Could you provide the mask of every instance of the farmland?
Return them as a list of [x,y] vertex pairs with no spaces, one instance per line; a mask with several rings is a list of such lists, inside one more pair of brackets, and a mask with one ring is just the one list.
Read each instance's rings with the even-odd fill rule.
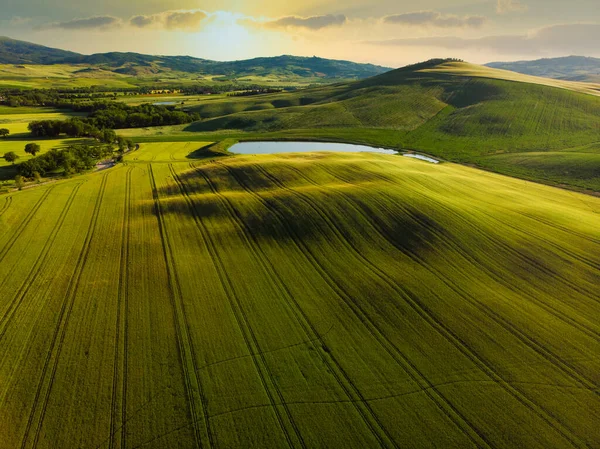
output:
[[0,303],[0,448],[40,448],[339,447],[573,448],[598,447],[600,326],[597,287],[600,281],[600,199],[447,163],[436,165],[397,156],[366,154],[313,154],[224,157],[206,142],[171,142],[144,144],[115,168],[0,197]]

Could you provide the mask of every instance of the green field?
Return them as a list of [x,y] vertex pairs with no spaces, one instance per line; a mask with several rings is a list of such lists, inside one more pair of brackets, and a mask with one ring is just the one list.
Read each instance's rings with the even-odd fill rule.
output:
[[222,157],[204,142],[145,144],[115,168],[0,197],[0,398],[0,448],[191,448],[261,447],[570,448],[598,447],[600,410],[600,336],[598,288],[600,281],[600,199],[447,163],[435,165],[398,156],[326,153]]

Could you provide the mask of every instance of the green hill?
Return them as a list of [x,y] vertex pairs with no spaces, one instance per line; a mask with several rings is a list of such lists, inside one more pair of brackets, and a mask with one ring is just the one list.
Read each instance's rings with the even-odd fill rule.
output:
[[0,64],[60,64],[92,66],[117,73],[129,75],[144,75],[161,73],[167,71],[231,77],[262,76],[274,76],[333,79],[362,79],[382,73],[391,69],[371,64],[361,64],[348,61],[334,60],[315,57],[301,57],[286,55],[275,57],[256,58],[247,60],[221,62],[186,56],[169,56],[149,55],[127,52],[113,52],[84,55],[2,37],[0,41]]
[[314,448],[520,448],[571,449],[597,446],[600,372],[599,276],[600,232],[598,225],[599,199],[446,163],[435,165],[398,156],[366,154],[314,154],[220,158],[205,143],[146,143],[115,168],[0,197],[0,429],[0,448]]
[[[230,130],[279,133],[292,136],[295,130],[311,130],[315,138],[335,138],[356,141],[361,129],[368,132],[370,143],[398,148],[421,150],[452,161],[476,164],[483,167],[549,182],[565,183],[585,188],[600,189],[600,153],[596,150],[587,150],[584,160],[576,151],[570,150],[562,155],[564,159],[577,158],[589,168],[583,172],[565,168],[562,172],[555,166],[557,158],[543,159],[545,152],[559,152],[600,141],[600,98],[594,89],[574,83],[558,82],[523,76],[522,82],[515,74],[462,63],[437,60],[392,71],[369,79],[288,93],[207,102],[191,108],[205,119],[190,125],[185,131],[198,132]],[[536,163],[525,168],[511,155],[531,152],[529,158],[538,158]],[[546,162],[555,168],[545,171]]]
[[47,47],[23,41],[15,40],[0,35],[0,64],[54,64],[71,57],[77,56],[77,53]]
[[573,56],[553,58],[547,58],[530,61],[502,62],[492,62],[485,65],[489,67],[503,69],[536,76],[577,81],[585,81],[598,82],[600,79],[600,59],[591,57]]

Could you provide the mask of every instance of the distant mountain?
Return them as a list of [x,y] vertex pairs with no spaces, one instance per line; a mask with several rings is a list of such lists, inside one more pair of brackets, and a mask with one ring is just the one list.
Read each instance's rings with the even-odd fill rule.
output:
[[6,37],[0,36],[0,63],[7,64],[51,64],[59,62],[68,58],[77,56],[77,53],[47,47],[23,41],[16,40]]
[[111,52],[86,55],[50,48],[35,44],[0,37],[0,64],[65,64],[93,66],[123,74],[136,75],[173,71],[233,77],[277,75],[339,79],[361,79],[383,73],[392,69],[370,64],[363,64],[346,61],[325,59],[316,57],[300,57],[287,55],[226,62],[221,62],[186,56],[157,56],[134,53]]
[[590,57],[573,56],[541,59],[532,61],[502,62],[493,62],[485,65],[494,68],[503,69],[525,74],[550,78],[577,81],[581,81],[596,82],[600,81],[600,59]]

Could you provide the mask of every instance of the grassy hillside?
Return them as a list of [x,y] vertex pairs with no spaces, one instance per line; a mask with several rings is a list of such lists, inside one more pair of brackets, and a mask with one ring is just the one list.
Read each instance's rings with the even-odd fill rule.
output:
[[556,449],[594,447],[600,439],[599,360],[598,287],[600,259],[600,200],[450,164],[435,165],[396,156],[315,154],[218,158],[200,144],[145,145],[118,168],[1,197],[0,203],[0,323],[0,447],[164,448],[289,447],[539,448]]
[[76,56],[77,53],[48,47],[23,41],[11,39],[4,36],[0,36],[0,62],[3,64],[22,64],[26,63],[37,64],[52,64],[70,57]]
[[[249,98],[219,99],[189,107],[205,119],[184,129],[189,132],[222,132],[226,130],[293,136],[311,135],[315,138],[334,138],[423,151],[448,160],[467,163],[513,175],[516,174],[551,183],[553,177],[543,169],[543,161],[525,169],[514,155],[530,152],[540,155],[547,152],[566,152],[560,156],[572,168],[584,159],[574,149],[600,141],[600,99],[589,86],[584,88],[579,84],[537,79],[532,83],[529,77],[467,64],[432,61],[352,83],[343,83],[285,94],[263,95]],[[559,182],[579,187],[600,190],[600,157],[596,151],[588,151],[585,156],[588,169],[584,172],[568,169],[563,170]]]

